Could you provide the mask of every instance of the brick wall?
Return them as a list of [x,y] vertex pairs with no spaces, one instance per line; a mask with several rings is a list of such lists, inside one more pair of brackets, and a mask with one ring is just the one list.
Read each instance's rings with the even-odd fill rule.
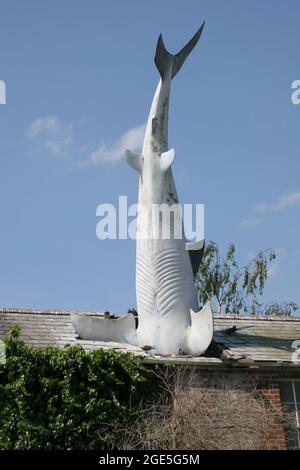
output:
[[[264,381],[263,386],[262,384],[261,392],[266,400],[275,408],[279,415],[283,415],[281,414],[282,408],[280,394],[279,385],[272,381],[268,383]],[[286,446],[285,435],[283,424],[279,423],[271,427],[270,433],[267,439],[266,445],[269,450],[286,450]]]
[[283,380],[287,380],[300,379],[300,373],[296,371],[285,370],[258,372],[247,370],[248,371],[236,369],[229,372],[225,371],[221,373],[216,371],[198,371],[199,377],[209,381],[222,380],[225,382],[230,382],[232,386],[236,385],[239,389],[243,388],[246,390],[255,387],[261,394],[268,404],[272,405],[278,415],[276,422],[271,428],[266,438],[266,442],[261,444],[261,449],[272,450],[286,450],[286,444],[285,433],[282,418],[282,407],[279,384]]

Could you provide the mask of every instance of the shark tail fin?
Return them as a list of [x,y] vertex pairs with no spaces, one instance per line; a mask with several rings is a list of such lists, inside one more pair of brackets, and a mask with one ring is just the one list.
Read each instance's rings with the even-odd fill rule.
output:
[[171,64],[172,64],[172,78],[175,76],[182,66],[186,59],[197,43],[202,33],[205,23],[204,21],[199,29],[189,42],[184,46],[178,54],[174,55],[168,52],[165,47],[161,34],[158,39],[155,57],[155,63],[160,74],[163,80],[165,76]]

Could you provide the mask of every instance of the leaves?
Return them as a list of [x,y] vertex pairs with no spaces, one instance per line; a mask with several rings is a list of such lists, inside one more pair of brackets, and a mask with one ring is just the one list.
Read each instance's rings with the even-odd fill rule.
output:
[[204,304],[207,300],[211,301],[213,310],[217,313],[240,313],[263,314],[270,315],[274,309],[273,315],[289,315],[299,308],[294,302],[287,302],[283,304],[273,303],[264,307],[259,300],[263,293],[266,281],[268,277],[268,269],[270,264],[276,257],[274,250],[270,249],[259,252],[249,263],[240,268],[235,258],[235,245],[230,243],[225,254],[222,258],[219,249],[215,242],[209,241],[206,246],[202,262],[195,281],[197,287],[200,304]]
[[295,311],[297,311],[299,307],[298,306],[295,302],[289,301],[288,302],[284,302],[280,303],[276,302],[271,302],[265,305],[263,311],[264,315],[280,316],[283,315],[288,316],[292,315]]
[[99,350],[86,352],[79,346],[68,346],[63,351],[53,347],[41,348],[29,348],[18,339],[19,328],[14,327],[10,336],[6,340],[6,365],[0,365],[0,449],[70,449],[107,448],[108,443],[104,439],[93,442],[94,432],[101,434],[108,424],[114,425],[124,418],[130,405],[133,410],[139,405],[141,396],[147,397],[151,391],[147,377],[148,371],[130,354],[126,354],[113,350]]

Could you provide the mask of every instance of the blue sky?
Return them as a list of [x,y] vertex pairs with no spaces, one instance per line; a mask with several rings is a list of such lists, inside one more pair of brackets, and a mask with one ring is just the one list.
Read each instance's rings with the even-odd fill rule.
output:
[[300,169],[299,146],[300,107],[291,103],[291,83],[300,78],[299,41],[300,2],[296,0],[243,0],[195,0],[109,1],[84,0],[40,1],[2,0],[0,4],[0,80],[5,80],[7,88],[7,104],[0,106],[0,306],[110,310],[120,313],[135,305],[135,244],[133,240],[101,241],[96,238],[96,207],[102,202],[117,203],[119,195],[128,195],[129,203],[137,200],[137,176],[123,159],[123,146],[131,143],[131,150],[138,149],[158,78],[153,59],[157,37],[162,31],[167,49],[177,53],[205,19],[206,26],[201,40],[172,84],[169,131],[169,144],[176,149],[174,175],[181,203],[205,203],[205,236],[218,242],[223,250],[231,241],[237,245],[239,261],[246,262],[252,253],[271,247],[279,252],[265,291],[264,301],[294,300],[300,304]]

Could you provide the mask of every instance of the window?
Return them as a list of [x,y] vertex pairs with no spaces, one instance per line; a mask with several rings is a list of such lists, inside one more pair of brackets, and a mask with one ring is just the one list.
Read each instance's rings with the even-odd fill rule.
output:
[[282,404],[285,417],[285,429],[287,448],[290,449],[300,449],[300,381],[287,381],[280,383],[280,391]]

